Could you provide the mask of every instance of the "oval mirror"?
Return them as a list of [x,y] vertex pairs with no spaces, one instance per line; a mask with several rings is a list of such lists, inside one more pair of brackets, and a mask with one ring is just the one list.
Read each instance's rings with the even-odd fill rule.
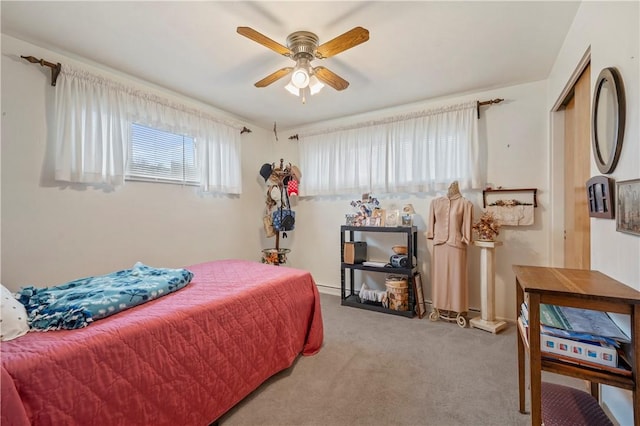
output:
[[626,106],[624,92],[621,79],[616,69],[610,67],[602,70],[597,78],[594,93],[592,116],[592,147],[596,164],[601,173],[606,174],[613,172],[619,159],[624,134]]

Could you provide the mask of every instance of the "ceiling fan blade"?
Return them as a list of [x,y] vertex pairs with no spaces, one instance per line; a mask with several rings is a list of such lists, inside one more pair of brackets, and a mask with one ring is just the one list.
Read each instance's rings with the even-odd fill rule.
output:
[[287,67],[276,71],[259,81],[255,83],[255,87],[265,87],[271,84],[290,73],[294,69],[291,67]]
[[242,35],[260,44],[284,56],[290,57],[290,50],[286,47],[249,27],[237,27],[237,32]]
[[345,89],[349,86],[349,82],[345,80],[333,72],[322,66],[317,66],[319,67],[314,68],[315,73],[318,79],[330,86],[336,90],[340,91]]
[[316,55],[317,59],[322,59],[330,57],[369,40],[369,32],[367,29],[360,27],[356,27],[343,34],[321,45],[317,48]]

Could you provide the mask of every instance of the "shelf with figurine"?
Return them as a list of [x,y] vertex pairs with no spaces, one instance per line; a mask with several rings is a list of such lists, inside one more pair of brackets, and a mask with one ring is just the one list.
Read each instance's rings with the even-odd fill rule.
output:
[[[341,237],[341,305],[408,317],[413,317],[422,298],[416,292],[422,293],[421,283],[418,290],[419,278],[416,255],[418,250],[417,241],[417,226],[372,226],[342,225],[340,229]],[[402,244],[394,245],[391,249],[392,253],[388,262],[379,262],[367,260],[367,241],[356,241],[356,234],[360,240],[370,233],[396,233],[404,240]],[[384,273],[384,289],[380,289],[381,279],[373,278],[374,285],[370,287],[365,281],[356,289],[356,278],[363,278],[360,273]],[[360,271],[356,277],[355,271]]]
[[402,210],[394,208],[385,210],[381,206],[379,200],[368,193],[365,193],[360,200],[354,200],[349,203],[354,211],[345,215],[345,222],[347,226],[366,227],[397,227],[402,226],[407,227],[411,227],[413,222],[413,216],[415,213],[413,206],[410,204],[405,205]]

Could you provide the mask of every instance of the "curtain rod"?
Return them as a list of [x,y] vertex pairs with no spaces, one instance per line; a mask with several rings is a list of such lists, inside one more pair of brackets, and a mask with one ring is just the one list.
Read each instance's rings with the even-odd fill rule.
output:
[[496,104],[501,102],[505,100],[501,98],[497,98],[495,99],[484,101],[477,101],[477,118],[480,119],[480,106],[489,105],[496,103]]
[[[496,104],[501,102],[505,100],[501,98],[497,98],[495,99],[484,101],[476,101],[476,107],[477,111],[478,119],[480,118],[480,109],[479,111],[480,106],[488,105],[496,103]],[[288,137],[289,140],[299,140],[299,134],[295,134]],[[373,122],[373,124],[380,122],[386,122],[386,118],[385,120],[378,120]]]
[[[51,85],[56,86],[57,79],[61,71],[61,63],[54,63],[41,59],[36,58],[33,56],[25,56],[21,55],[21,59],[22,58],[32,63],[36,63],[42,66],[46,66],[51,68]],[[245,126],[240,130],[241,134],[247,133],[251,133],[253,131]]]
[[61,64],[59,63],[54,64],[54,63],[46,61],[43,59],[38,59],[32,56],[22,56],[21,54],[21,58],[22,58],[32,63],[37,63],[42,66],[46,66],[51,68],[51,85],[56,87],[57,78],[61,71]]

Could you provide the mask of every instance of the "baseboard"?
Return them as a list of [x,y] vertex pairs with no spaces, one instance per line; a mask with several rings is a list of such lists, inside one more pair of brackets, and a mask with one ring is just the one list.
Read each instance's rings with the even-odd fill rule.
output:
[[341,289],[336,287],[328,286],[316,283],[319,293],[331,295],[336,296],[340,296],[341,294]]

